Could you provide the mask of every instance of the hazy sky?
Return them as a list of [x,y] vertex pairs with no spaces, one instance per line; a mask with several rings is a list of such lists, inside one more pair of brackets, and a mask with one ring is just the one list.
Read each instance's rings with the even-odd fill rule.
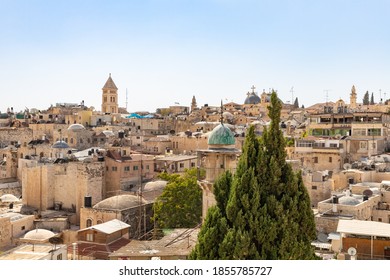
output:
[[369,0],[284,0],[152,0],[78,1],[0,0],[0,111],[5,112],[7,107],[13,107],[18,111],[26,107],[43,109],[60,102],[79,103],[84,100],[86,105],[101,109],[101,90],[110,73],[119,90],[119,106],[126,107],[126,88],[128,93],[128,110],[132,112],[142,110],[154,111],[157,107],[167,107],[176,103],[189,106],[194,94],[200,107],[205,104],[218,105],[221,100],[242,103],[253,84],[260,93],[265,89],[274,88],[285,103],[298,96],[299,104],[307,106],[325,101],[328,91],[328,100],[335,101],[340,97],[349,102],[349,95],[352,85],[356,86],[359,103],[365,91],[374,92],[376,102],[381,97],[390,98],[390,1]]

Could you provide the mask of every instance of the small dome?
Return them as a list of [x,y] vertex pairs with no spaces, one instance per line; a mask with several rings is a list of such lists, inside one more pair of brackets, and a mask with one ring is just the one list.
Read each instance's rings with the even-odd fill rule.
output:
[[17,202],[20,200],[17,197],[11,194],[5,194],[1,196],[0,199],[1,202]]
[[83,125],[79,124],[73,124],[69,126],[68,129],[68,130],[73,131],[78,131],[85,130],[85,127]]
[[356,205],[362,202],[358,199],[354,197],[350,196],[344,196],[339,198],[339,202],[340,204],[349,205]]
[[65,149],[69,148],[69,146],[66,142],[61,140],[62,141],[57,141],[57,142],[53,144],[52,148]]
[[115,136],[116,135],[112,132],[114,131],[105,130],[101,132],[107,137]]
[[51,231],[44,229],[35,229],[28,232],[24,235],[24,239],[27,239],[41,241],[46,240],[56,235]]
[[142,197],[140,202],[140,197],[136,195],[119,195],[117,196],[113,196],[101,201],[92,207],[95,209],[105,209],[118,210],[122,210],[138,206],[141,201],[143,204],[147,202]]
[[244,103],[245,104],[257,104],[261,102],[261,100],[259,96],[254,92],[250,92],[252,93],[248,93],[248,95],[245,100]]
[[163,188],[167,185],[167,181],[159,180],[158,181],[154,181],[146,183],[143,190],[148,191],[158,190]]
[[235,140],[234,135],[230,129],[228,127],[221,123],[212,130],[209,136],[208,140],[208,144],[211,145],[233,145],[235,144]]
[[223,112],[223,115],[224,119],[229,120],[233,120],[234,117],[233,114],[232,114],[229,112]]

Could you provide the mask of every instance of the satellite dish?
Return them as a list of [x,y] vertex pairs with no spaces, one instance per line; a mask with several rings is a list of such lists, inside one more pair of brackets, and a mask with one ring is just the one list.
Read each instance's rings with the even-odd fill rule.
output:
[[348,250],[348,254],[351,256],[355,256],[357,252],[357,251],[354,247],[350,247]]
[[372,190],[368,189],[367,189],[363,191],[363,195],[369,197],[371,197],[373,194]]
[[49,242],[52,244],[62,244],[63,242],[62,238],[55,236],[50,238],[49,237]]
[[344,169],[347,170],[352,168],[352,165],[349,163],[345,163],[343,166]]
[[317,238],[320,242],[325,243],[329,242],[328,241],[328,235],[324,233],[320,232],[319,234],[318,232]]

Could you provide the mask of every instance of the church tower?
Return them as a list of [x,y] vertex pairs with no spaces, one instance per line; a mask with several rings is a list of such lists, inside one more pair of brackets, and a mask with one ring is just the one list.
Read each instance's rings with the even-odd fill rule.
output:
[[355,86],[353,85],[351,90],[350,99],[350,107],[351,109],[355,109],[357,106],[357,102],[356,104],[357,98],[357,96]]
[[104,86],[102,89],[102,113],[108,113],[117,114],[118,112],[118,92],[117,94],[118,89],[113,81],[111,77],[111,73],[110,72],[109,77]]

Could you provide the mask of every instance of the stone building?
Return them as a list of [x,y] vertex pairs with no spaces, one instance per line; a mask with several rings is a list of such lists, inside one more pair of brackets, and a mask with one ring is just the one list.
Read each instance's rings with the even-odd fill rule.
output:
[[142,154],[134,154],[122,155],[118,152],[114,150],[108,150],[105,159],[105,166],[106,170],[105,175],[105,189],[103,194],[105,198],[116,195],[122,191],[137,190],[141,184],[143,182],[151,180],[155,176],[154,167],[154,158],[152,155]]
[[33,229],[34,215],[24,215],[19,213],[13,212],[9,212],[0,214],[0,251],[3,251],[4,248],[8,248],[16,244],[17,239],[21,237],[28,231]]
[[22,182],[23,188],[22,195],[23,205],[37,209],[38,213],[45,210],[58,208],[71,212],[75,214],[71,222],[75,224],[79,224],[79,219],[80,209],[83,205],[83,200],[86,195],[90,195],[96,202],[102,200],[103,191],[105,186],[104,174],[105,166],[105,162],[92,162],[88,163],[82,162],[62,162],[46,164],[35,161],[21,160],[22,173]]
[[83,229],[116,219],[130,225],[129,234],[129,238],[134,239],[143,238],[153,227],[151,220],[153,213],[152,207],[153,203],[145,199],[141,195],[127,194],[122,194],[107,198],[95,204],[96,205],[87,204],[81,209],[80,216],[80,229]]

